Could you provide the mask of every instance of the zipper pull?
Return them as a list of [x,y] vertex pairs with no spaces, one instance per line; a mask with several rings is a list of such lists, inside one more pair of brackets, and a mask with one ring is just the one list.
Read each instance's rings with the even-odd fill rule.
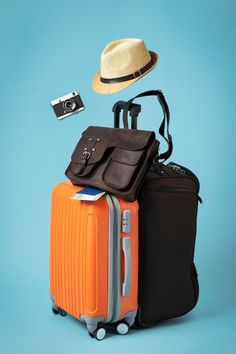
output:
[[169,167],[182,174],[186,174],[186,171],[182,168],[179,166],[175,164],[168,164]]
[[198,195],[197,194],[198,200],[200,203],[201,204],[203,204],[203,202],[202,198]]

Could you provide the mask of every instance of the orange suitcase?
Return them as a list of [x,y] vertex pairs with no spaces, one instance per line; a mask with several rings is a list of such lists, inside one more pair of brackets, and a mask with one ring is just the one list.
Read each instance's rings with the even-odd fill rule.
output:
[[52,190],[51,211],[50,246],[50,292],[53,304],[52,310],[55,314],[59,313],[63,316],[68,313],[79,320],[86,323],[89,334],[99,340],[105,337],[107,329],[112,327],[120,334],[126,334],[134,321],[138,305],[138,203],[125,201],[112,195],[106,194],[96,201],[75,200],[71,199],[74,194],[85,187],[73,186],[70,182],[62,182]]

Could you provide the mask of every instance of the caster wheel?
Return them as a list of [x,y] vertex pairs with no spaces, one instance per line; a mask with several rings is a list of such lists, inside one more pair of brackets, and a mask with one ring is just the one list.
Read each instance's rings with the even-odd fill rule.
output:
[[105,328],[98,328],[94,333],[94,337],[99,341],[104,339],[106,335],[106,331]]
[[88,331],[89,336],[92,338],[94,338],[94,334]]
[[57,308],[53,307],[52,308],[52,312],[56,315],[58,315],[59,314],[59,310]]
[[121,322],[123,323],[119,323],[116,328],[118,334],[123,335],[127,334],[129,330],[129,325],[125,322]]
[[67,313],[62,309],[59,309],[59,312],[62,317],[65,317]]

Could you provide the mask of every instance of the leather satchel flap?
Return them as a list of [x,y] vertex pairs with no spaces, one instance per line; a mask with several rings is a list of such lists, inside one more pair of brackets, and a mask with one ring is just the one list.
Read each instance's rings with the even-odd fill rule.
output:
[[[155,133],[151,131],[125,129],[90,126],[85,130],[72,155],[72,159],[73,165],[80,165],[86,160],[86,174],[87,174],[89,166],[95,164],[101,160],[109,148],[112,149],[115,147],[125,150],[136,151],[142,150],[155,140]],[[139,159],[139,155],[129,157],[126,152],[123,157],[119,150],[117,150],[112,158],[118,158],[119,160],[124,159],[127,164],[136,164],[131,159]],[[79,167],[77,173],[81,175],[84,174]]]

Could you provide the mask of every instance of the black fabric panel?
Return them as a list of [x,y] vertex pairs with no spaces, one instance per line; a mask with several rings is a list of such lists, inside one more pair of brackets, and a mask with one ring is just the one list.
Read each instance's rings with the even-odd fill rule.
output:
[[140,214],[140,250],[139,309],[136,324],[143,326],[152,325],[159,321],[182,315],[194,307],[197,301],[198,295],[198,285],[197,276],[193,266],[193,261],[196,230],[196,221],[198,198],[197,194],[198,190],[198,184],[191,178],[179,175],[175,177],[171,176],[162,177],[150,171],[147,176],[139,196]]

